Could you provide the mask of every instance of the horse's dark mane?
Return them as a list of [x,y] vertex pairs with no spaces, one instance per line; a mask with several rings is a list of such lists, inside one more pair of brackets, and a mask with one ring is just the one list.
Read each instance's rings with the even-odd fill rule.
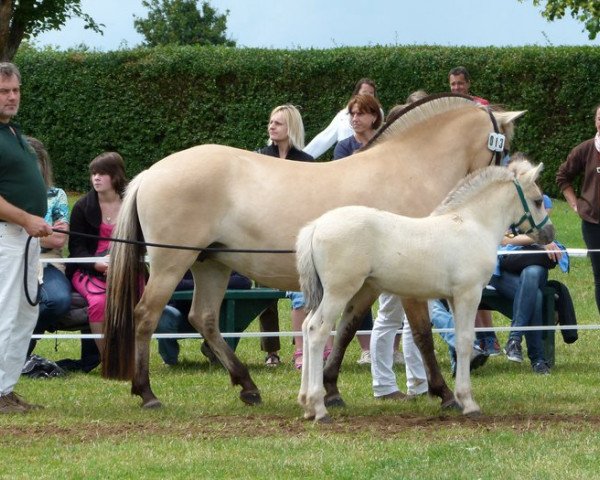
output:
[[[482,189],[486,188],[493,183],[511,181],[515,179],[515,170],[504,167],[490,166],[485,168],[474,171],[461,180],[436,209],[431,214],[431,216],[441,215],[453,210],[467,203],[470,199],[478,194]],[[532,164],[526,162],[530,169]]]
[[419,100],[394,113],[391,118],[387,120],[385,124],[361,150],[365,150],[377,143],[380,138],[385,137],[392,131],[395,133],[402,131],[435,115],[461,107],[465,105],[477,105],[470,96],[461,94],[447,93],[439,93],[430,95]]

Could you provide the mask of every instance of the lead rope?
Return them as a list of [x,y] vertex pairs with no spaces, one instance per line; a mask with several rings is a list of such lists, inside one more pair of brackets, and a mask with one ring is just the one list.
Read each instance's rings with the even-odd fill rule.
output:
[[28,285],[28,268],[29,248],[31,241],[33,237],[29,236],[26,242],[24,256],[25,256],[24,261],[24,276],[23,274],[24,282],[24,289],[27,301],[32,306],[37,306],[40,301],[40,285],[38,281],[38,286],[35,300],[32,300],[29,292]]
[[[229,253],[255,253],[286,254],[295,253],[295,250],[256,249],[237,249],[213,247],[197,247],[168,244],[153,243],[134,240],[127,240],[82,233],[52,228],[54,232],[70,235],[75,235],[83,237],[92,238],[114,242],[140,245],[171,249],[190,250],[199,251],[201,256],[203,254],[224,252]],[[33,237],[29,236],[26,243],[25,250],[24,289],[27,301],[32,306],[38,305],[40,301],[40,287],[39,283],[35,302],[31,298],[28,287],[27,261],[29,257],[29,245]]]

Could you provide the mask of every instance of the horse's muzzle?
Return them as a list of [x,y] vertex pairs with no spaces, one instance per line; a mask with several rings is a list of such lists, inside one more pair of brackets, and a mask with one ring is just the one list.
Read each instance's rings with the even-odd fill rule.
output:
[[553,224],[549,222],[543,228],[538,231],[537,239],[536,240],[538,244],[545,245],[551,243],[555,238],[555,229]]

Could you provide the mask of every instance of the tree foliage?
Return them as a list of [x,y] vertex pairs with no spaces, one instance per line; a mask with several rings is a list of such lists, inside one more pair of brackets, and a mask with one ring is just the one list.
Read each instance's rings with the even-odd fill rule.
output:
[[219,14],[207,1],[203,1],[199,11],[196,0],[142,0],[143,6],[150,9],[147,19],[135,17],[134,25],[137,31],[145,37],[146,45],[150,47],[173,44],[178,45],[212,45],[235,46],[235,42],[226,37],[228,9],[224,14]]
[[[596,0],[533,0],[534,6],[545,6],[542,15],[550,21],[563,18],[566,12],[570,11],[571,17],[583,23],[588,33],[589,40],[595,39],[600,30],[600,1]],[[519,0],[522,2],[525,0]]]
[[0,0],[0,61],[10,61],[14,57],[22,41],[39,34],[50,30],[59,29],[72,17],[82,18],[85,22],[85,27],[101,33],[101,29],[104,25],[98,24],[88,15],[81,10],[81,0]]

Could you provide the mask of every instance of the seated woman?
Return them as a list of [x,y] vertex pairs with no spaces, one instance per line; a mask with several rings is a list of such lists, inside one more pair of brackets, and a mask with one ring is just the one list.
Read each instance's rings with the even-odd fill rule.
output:
[[[64,265],[60,263],[44,263],[40,290],[39,316],[33,334],[42,334],[47,331],[55,331],[58,320],[69,311],[71,302],[71,286],[64,273]],[[52,167],[49,155],[43,144],[37,139],[30,136],[25,138],[35,151],[43,177],[47,187],[48,207],[45,219],[47,223],[60,230],[69,230],[69,212],[67,196],[63,190],[54,186]],[[39,240],[42,248],[41,258],[61,258],[63,248],[67,239],[67,234],[55,232]],[[28,350],[27,357],[31,355],[38,340],[31,339]]]
[[[92,189],[75,203],[71,216],[72,231],[93,235],[89,237],[74,235],[69,236],[69,250],[71,258],[86,257],[99,257],[107,255],[110,242],[107,240],[100,240],[96,237],[107,238],[111,236],[117,219],[127,181],[123,158],[117,152],[105,152],[93,159],[89,164],[90,180]],[[106,296],[106,275],[108,267],[108,261],[100,261],[93,263],[69,263],[67,267],[67,276],[71,279],[74,289],[84,297],[88,305],[88,316],[92,333],[101,334],[103,330]],[[99,351],[102,351],[102,338],[95,339]]]
[[[540,265],[528,265],[519,273],[509,272],[499,264],[490,281],[490,285],[496,289],[499,294],[513,300],[513,315],[510,327],[541,326],[542,322],[543,295],[542,290],[548,280],[548,268]],[[508,340],[504,350],[508,360],[521,363],[523,359],[521,342],[524,335],[526,340],[528,356],[534,373],[545,375],[550,374],[550,369],[544,354],[541,330],[527,331],[525,335],[523,331],[515,330],[510,332]],[[514,235],[508,232],[502,241],[501,248],[509,249],[533,244],[531,238],[526,235]],[[542,246],[548,251],[547,256],[559,265],[563,271],[568,271],[568,257],[561,255],[559,245],[555,242]],[[552,208],[552,201],[544,194],[544,206],[549,213]],[[518,153],[512,156],[511,161],[524,157]]]
[[[38,319],[33,334],[42,334],[48,331],[52,332],[56,331],[60,320],[71,311],[72,293],[71,285],[64,273],[64,263],[44,263],[43,267],[42,280],[40,287],[40,298]],[[69,231],[69,210],[67,196],[63,190],[54,186],[51,160],[45,147],[40,141],[32,137],[27,137],[27,141],[33,148],[36,154],[44,180],[48,188],[48,207],[45,219],[54,228]],[[77,370],[88,372],[94,369],[100,363],[100,357],[94,341],[90,339],[81,339],[81,358],[77,360],[60,360],[56,363],[65,370]],[[67,235],[55,232],[39,240],[42,248],[41,258],[62,258],[62,251],[67,241]],[[32,338],[28,347],[27,356],[31,356],[38,341]]]

